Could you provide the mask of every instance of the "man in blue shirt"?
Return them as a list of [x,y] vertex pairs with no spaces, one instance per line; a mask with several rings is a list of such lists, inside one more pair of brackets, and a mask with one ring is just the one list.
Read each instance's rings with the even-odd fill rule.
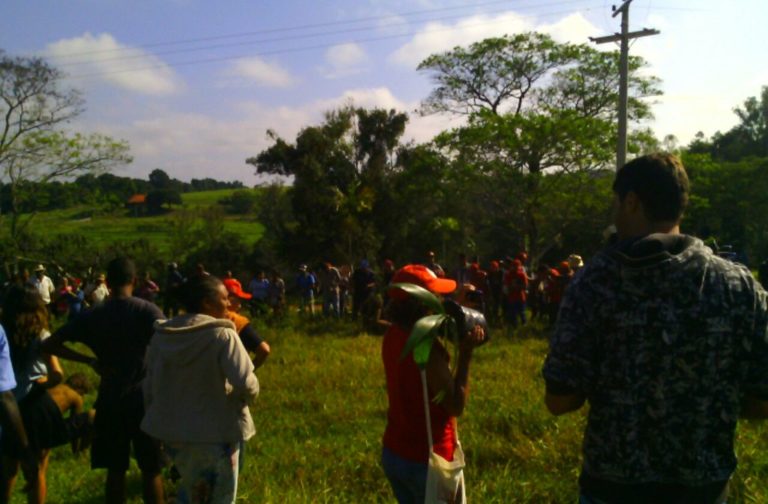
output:
[[[6,334],[0,325],[0,424],[2,428],[0,432],[0,437],[6,435],[15,437],[18,444],[21,467],[28,485],[32,486],[36,485],[38,474],[37,461],[34,452],[30,449],[23,423],[13,391],[16,387],[16,382],[10,358],[10,354]],[[0,495],[0,499],[5,498]]]

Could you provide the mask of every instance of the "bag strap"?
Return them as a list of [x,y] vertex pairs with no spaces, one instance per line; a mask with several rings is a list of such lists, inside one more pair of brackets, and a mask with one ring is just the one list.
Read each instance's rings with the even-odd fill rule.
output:
[[429,408],[428,390],[427,386],[426,373],[424,369],[420,369],[420,374],[423,392],[425,415],[428,438],[429,449],[430,453],[433,451],[433,441],[431,425],[431,418]]

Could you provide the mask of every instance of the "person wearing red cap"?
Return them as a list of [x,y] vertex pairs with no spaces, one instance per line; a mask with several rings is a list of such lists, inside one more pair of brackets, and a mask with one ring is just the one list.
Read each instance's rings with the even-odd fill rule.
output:
[[488,273],[489,299],[488,314],[491,321],[498,321],[503,302],[503,287],[504,271],[501,269],[499,261],[493,259],[490,263],[490,269]]
[[259,368],[270,354],[270,346],[259,335],[255,329],[251,324],[249,319],[239,313],[242,307],[242,301],[252,299],[252,295],[243,291],[239,282],[235,280],[236,283],[232,282],[227,283],[223,282],[227,290],[228,294],[229,305],[226,318],[232,321],[235,325],[236,331],[242,342],[246,350],[254,355],[252,362],[255,368]]
[[511,266],[507,272],[504,280],[508,295],[508,320],[513,328],[517,325],[518,321],[523,325],[526,323],[526,305],[528,282],[528,278],[522,263],[518,258],[512,261]]
[[[430,445],[427,435],[423,390],[419,370],[411,353],[401,360],[401,354],[416,321],[429,313],[426,307],[400,289],[392,288],[388,292],[391,299],[389,315],[392,322],[383,339],[382,354],[385,370],[388,400],[387,423],[383,439],[382,466],[399,503],[424,502]],[[455,418],[461,415],[467,402],[469,367],[473,350],[486,337],[481,327],[475,327],[460,343],[455,376],[450,372],[448,352],[438,340],[434,342],[426,368],[433,451],[447,460],[452,461],[457,443]],[[391,283],[415,283],[437,295],[448,294],[456,289],[456,281],[439,277],[430,269],[422,265],[407,265],[396,272]]]

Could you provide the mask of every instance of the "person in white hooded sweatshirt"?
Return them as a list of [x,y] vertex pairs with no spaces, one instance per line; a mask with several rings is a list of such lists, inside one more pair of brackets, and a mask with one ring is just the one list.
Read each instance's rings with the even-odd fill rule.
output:
[[170,320],[156,323],[156,330],[146,355],[147,374],[143,385],[146,413],[141,425],[142,430],[161,442],[182,476],[177,502],[204,503],[230,503],[235,501],[237,490],[239,445],[253,436],[256,431],[247,405],[259,394],[259,384],[251,361],[231,321],[225,319],[228,305],[228,293],[221,281],[211,275],[191,279],[184,287],[186,313]]

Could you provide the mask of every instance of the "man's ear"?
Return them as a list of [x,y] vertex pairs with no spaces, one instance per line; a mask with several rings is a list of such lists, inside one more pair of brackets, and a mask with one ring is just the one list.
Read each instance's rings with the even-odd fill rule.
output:
[[633,191],[629,191],[626,195],[623,201],[625,208],[633,213],[643,210],[643,206],[641,201],[637,194]]

